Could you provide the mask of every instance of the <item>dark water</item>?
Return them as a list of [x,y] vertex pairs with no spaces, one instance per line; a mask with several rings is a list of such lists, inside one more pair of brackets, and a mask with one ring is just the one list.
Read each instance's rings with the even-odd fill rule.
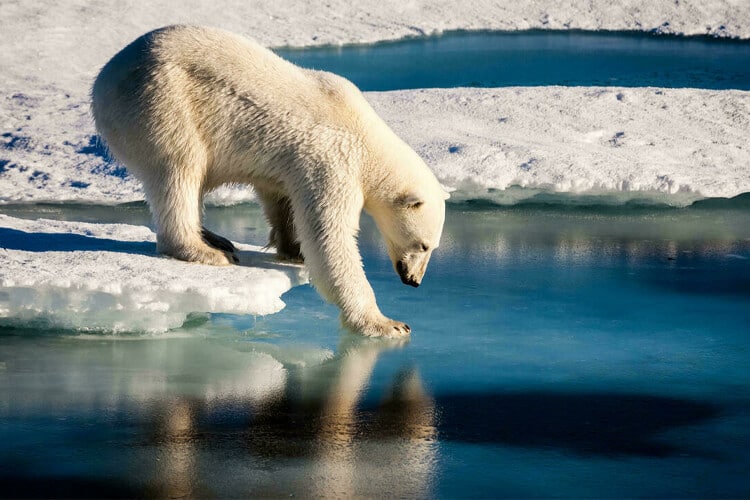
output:
[[[253,496],[488,497],[747,497],[750,493],[750,370],[747,362],[750,345],[750,211],[741,203],[725,202],[682,209],[522,207],[495,209],[450,206],[443,241],[420,289],[403,286],[395,275],[369,219],[364,219],[361,244],[366,270],[385,313],[409,322],[414,331],[409,343],[362,339],[339,330],[336,307],[325,304],[308,285],[285,294],[286,310],[266,317],[224,315],[198,316],[170,336],[96,335],[27,329],[0,328],[0,496],[249,497]],[[143,223],[149,218],[142,204],[116,208],[60,206],[4,207],[3,212],[18,216]],[[207,227],[239,241],[264,244],[267,228],[256,206],[208,210]]]
[[482,87],[562,85],[571,86],[644,86],[750,90],[750,42],[745,42],[697,37],[682,37],[610,32],[580,32],[528,31],[522,32],[455,32],[436,37],[426,37],[371,45],[298,49],[276,49],[279,55],[305,67],[330,71],[347,77],[363,90],[390,90],[439,87],[446,88],[463,86]]

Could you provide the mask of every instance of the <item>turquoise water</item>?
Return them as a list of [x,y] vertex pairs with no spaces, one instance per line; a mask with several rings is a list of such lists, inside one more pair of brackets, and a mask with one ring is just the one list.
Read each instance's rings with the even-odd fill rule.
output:
[[[450,206],[444,236],[420,289],[404,286],[393,271],[372,223],[365,217],[360,242],[366,270],[385,313],[409,322],[414,331],[409,343],[366,340],[340,331],[335,307],[324,303],[309,286],[295,288],[283,297],[288,306],[279,314],[263,317],[225,315],[197,316],[170,337],[85,335],[69,332],[0,328],[0,496],[281,496],[340,495],[422,497],[747,497],[750,492],[750,373],[747,363],[750,340],[750,209],[742,202],[709,202],[685,209],[524,206],[512,208]],[[149,218],[144,206],[106,207],[49,206],[2,208],[11,215],[144,224]],[[268,230],[256,206],[208,210],[207,227],[239,241],[263,244]]]
[[678,37],[615,32],[527,31],[523,32],[455,32],[438,37],[426,37],[362,46],[326,47],[310,49],[277,49],[278,54],[302,66],[330,71],[347,77],[363,90],[389,90],[440,87],[489,87],[559,85],[574,86],[644,86],[750,90],[750,42],[744,42],[697,37]]

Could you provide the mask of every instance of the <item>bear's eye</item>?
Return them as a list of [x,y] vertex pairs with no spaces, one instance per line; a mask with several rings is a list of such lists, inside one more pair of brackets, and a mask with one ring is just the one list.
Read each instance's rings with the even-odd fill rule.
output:
[[423,243],[421,243],[420,246],[421,251],[424,252],[428,251],[429,248],[427,244]]

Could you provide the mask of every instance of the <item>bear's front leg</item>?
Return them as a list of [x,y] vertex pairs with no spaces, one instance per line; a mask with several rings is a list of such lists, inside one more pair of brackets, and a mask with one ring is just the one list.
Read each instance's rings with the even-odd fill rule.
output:
[[311,283],[324,298],[340,307],[343,326],[355,332],[366,336],[395,338],[409,335],[410,327],[404,323],[388,318],[382,314],[376,302],[375,295],[365,275],[356,239],[362,204],[356,200],[348,200],[347,210],[333,210],[330,203],[293,203],[295,226],[298,228],[302,252]]
[[[356,239],[352,236],[350,242],[339,248],[351,250],[346,259],[346,263],[352,263],[342,281],[333,280],[332,287],[328,289],[328,293],[323,293],[323,286],[316,284],[326,282],[327,276],[321,276],[317,279],[313,278],[313,271],[309,272],[313,283],[326,298],[341,308],[341,322],[344,327],[354,332],[370,337],[379,337],[392,338],[405,337],[411,333],[411,328],[405,323],[388,318],[381,312],[375,299],[375,293],[367,280],[357,245]],[[310,270],[310,262],[309,257],[306,262]]]

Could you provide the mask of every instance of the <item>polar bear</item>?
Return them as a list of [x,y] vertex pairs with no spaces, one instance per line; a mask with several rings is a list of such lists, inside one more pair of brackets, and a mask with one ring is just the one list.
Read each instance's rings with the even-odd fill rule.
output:
[[301,69],[250,40],[219,29],[188,26],[168,26],[143,35],[114,56],[99,73],[92,90],[92,108],[97,129],[111,152],[142,182],[157,231],[157,250],[181,260],[223,266],[236,261],[233,244],[201,226],[203,195],[225,183],[251,183],[271,226],[270,242],[281,259],[304,260],[311,282],[322,296],[340,307],[343,325],[364,335],[393,337],[409,335],[409,325],[385,317],[378,308],[373,290],[366,279],[357,245],[361,209],[372,215],[385,241],[394,268],[405,284],[419,286],[433,250],[438,246],[443,227],[447,195],[423,160],[390,130],[351,82],[331,73]]

